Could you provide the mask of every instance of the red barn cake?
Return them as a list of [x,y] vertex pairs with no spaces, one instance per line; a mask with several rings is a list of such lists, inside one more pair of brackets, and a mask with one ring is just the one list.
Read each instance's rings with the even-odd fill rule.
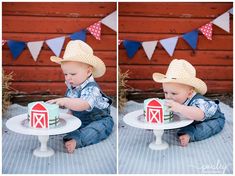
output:
[[167,107],[165,106],[164,105],[164,101],[163,99],[153,98],[149,98],[151,99],[146,99],[144,102],[144,113],[146,121],[152,123],[160,124],[170,122],[172,119],[173,121],[173,113],[169,111]]

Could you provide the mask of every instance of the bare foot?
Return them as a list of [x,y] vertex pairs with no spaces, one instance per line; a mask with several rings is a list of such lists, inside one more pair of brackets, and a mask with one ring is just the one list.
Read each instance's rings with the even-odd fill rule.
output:
[[188,145],[190,138],[191,137],[187,134],[185,134],[180,136],[179,137],[179,138],[181,146],[186,147]]
[[75,150],[76,145],[76,141],[73,139],[71,140],[70,140],[66,142],[65,141],[65,146],[68,152],[69,153],[73,153]]

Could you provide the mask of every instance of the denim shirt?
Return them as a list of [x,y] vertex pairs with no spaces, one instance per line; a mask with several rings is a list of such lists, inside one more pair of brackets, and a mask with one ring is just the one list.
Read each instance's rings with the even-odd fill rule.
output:
[[[86,80],[83,84],[73,89],[68,88],[66,92],[65,96],[68,97],[78,98],[87,97],[87,90],[89,90],[92,88],[98,89],[101,96],[97,101],[102,98],[105,102],[107,105],[103,108],[104,107],[100,108],[99,103],[96,102],[94,105],[91,105],[91,109],[83,111],[75,111],[71,110],[73,115],[77,117],[82,121],[82,126],[80,127],[83,127],[91,123],[91,122],[99,120],[106,117],[110,117],[113,118],[110,115],[110,105],[112,104],[112,100],[101,91],[98,85],[94,80],[93,78],[90,79]],[[70,92],[73,91],[72,93]]]
[[88,83],[94,82],[96,83],[92,75],[80,85],[74,88],[72,88],[72,87],[69,83],[65,82],[67,86],[66,97],[74,98],[78,98],[78,97],[86,101],[87,101],[90,106],[90,109],[86,111],[90,111],[95,107],[97,107],[99,109],[104,109],[110,106],[109,99],[102,95],[101,91],[97,84],[95,84],[92,86],[87,86]]

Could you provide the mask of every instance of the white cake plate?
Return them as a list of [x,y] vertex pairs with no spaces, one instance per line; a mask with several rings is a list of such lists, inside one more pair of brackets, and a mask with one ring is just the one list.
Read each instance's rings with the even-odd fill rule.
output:
[[127,124],[133,127],[144,129],[152,129],[155,136],[155,141],[149,144],[149,148],[153,150],[163,150],[168,148],[169,146],[170,145],[166,142],[162,140],[162,136],[164,132],[165,129],[173,129],[183,127],[188,125],[192,123],[193,121],[194,120],[190,120],[183,117],[178,116],[174,114],[173,119],[171,122],[164,124],[159,124],[149,123],[145,121],[143,113],[143,110],[136,110],[138,111],[134,111],[127,114],[123,117],[123,121]]
[[7,128],[14,132],[27,135],[34,135],[38,136],[38,139],[40,143],[40,147],[36,148],[33,152],[34,155],[38,157],[48,157],[54,155],[55,151],[51,148],[47,146],[47,143],[49,139],[49,135],[55,135],[67,133],[73,131],[77,129],[81,126],[81,120],[76,117],[69,114],[61,113],[60,112],[59,121],[59,125],[55,127],[48,129],[37,129],[29,127],[28,121],[27,118],[27,114],[24,114],[12,117],[6,123]]

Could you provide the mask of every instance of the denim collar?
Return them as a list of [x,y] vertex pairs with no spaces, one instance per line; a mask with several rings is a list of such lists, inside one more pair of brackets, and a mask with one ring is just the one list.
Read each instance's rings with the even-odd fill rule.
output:
[[65,83],[66,84],[68,89],[73,90],[77,89],[78,90],[82,90],[88,83],[93,82],[94,82],[94,78],[93,75],[90,75],[82,84],[73,88],[71,85],[72,84],[69,84],[66,80]]

